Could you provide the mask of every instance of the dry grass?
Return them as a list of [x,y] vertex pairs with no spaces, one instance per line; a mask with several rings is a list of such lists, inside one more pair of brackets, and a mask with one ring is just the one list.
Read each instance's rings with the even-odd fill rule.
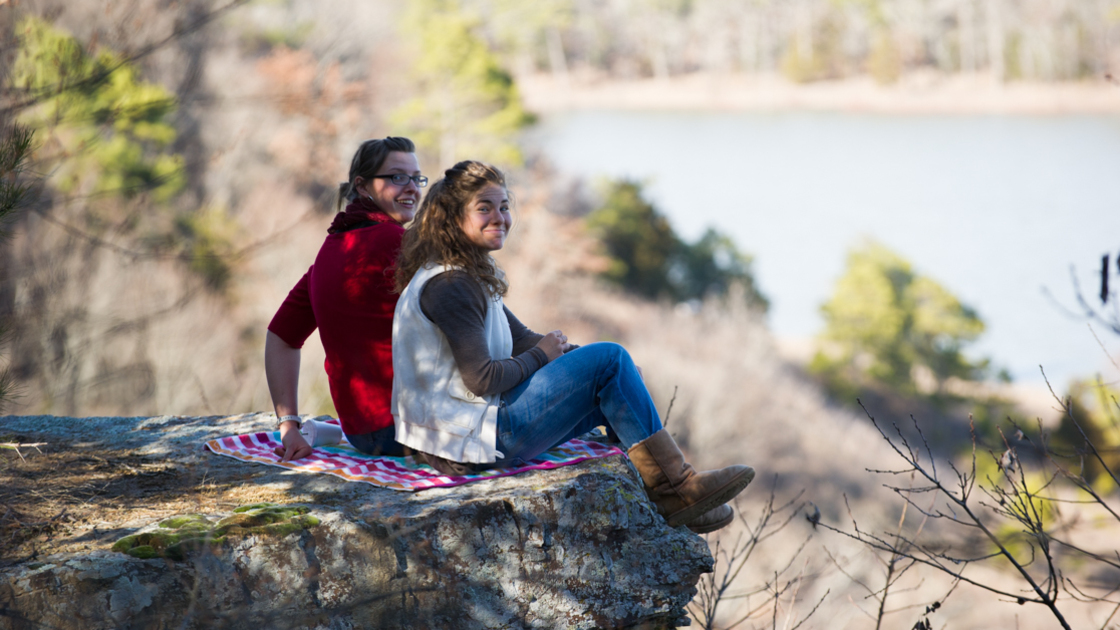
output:
[[252,483],[261,473],[258,467],[246,466],[240,476],[224,474],[218,482],[210,478],[206,466],[177,462],[132,451],[94,450],[58,440],[26,453],[23,459],[8,451],[0,452],[0,550],[0,566],[32,560],[41,554],[84,551],[105,548],[118,538],[133,529],[170,516],[188,513],[213,513],[241,505],[265,501],[290,502],[293,495],[282,488]]

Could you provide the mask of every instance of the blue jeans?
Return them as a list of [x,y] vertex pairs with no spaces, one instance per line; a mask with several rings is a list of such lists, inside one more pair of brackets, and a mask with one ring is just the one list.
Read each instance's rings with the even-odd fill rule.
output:
[[361,452],[373,455],[398,456],[404,455],[404,446],[395,441],[395,427],[391,425],[380,430],[369,433],[346,436],[351,445]]
[[496,462],[496,466],[513,466],[533,458],[551,448],[602,425],[608,426],[626,449],[662,429],[660,418],[651,397],[627,351],[620,345],[612,343],[594,343],[573,350],[552,361],[514,388],[502,394],[497,421],[497,448],[505,457]]

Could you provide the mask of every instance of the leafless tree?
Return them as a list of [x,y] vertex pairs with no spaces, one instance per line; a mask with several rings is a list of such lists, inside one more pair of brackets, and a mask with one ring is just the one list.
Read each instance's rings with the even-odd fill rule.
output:
[[[785,565],[773,573],[772,578],[742,590],[734,588],[735,582],[753,557],[759,546],[785,529],[800,512],[802,492],[783,504],[777,506],[773,485],[770,494],[753,521],[746,518],[737,498],[734,504],[741,528],[730,546],[725,546],[722,537],[709,542],[716,562],[716,570],[701,577],[697,594],[688,610],[703,630],[731,630],[749,621],[769,618],[770,626],[777,627],[779,612],[787,601],[789,613],[782,627],[798,629],[816,612],[827,595],[827,590],[807,614],[799,619],[794,617],[793,604],[803,583],[812,576],[805,575],[805,569],[795,570],[795,563],[811,538],[811,534],[793,551]],[[716,619],[721,607],[740,600],[746,603],[736,614],[736,620],[726,625],[718,626]]]
[[[1104,325],[1115,334],[1120,335],[1120,297],[1115,288],[1115,284],[1110,286],[1110,277],[1112,273],[1109,254],[1104,254],[1101,259],[1100,276],[1100,287],[1097,297],[1100,302],[1100,306],[1094,306],[1092,299],[1085,296],[1078,280],[1075,268],[1071,266],[1070,273],[1076,301],[1081,312],[1079,316],[1087,320],[1094,321]],[[1116,260],[1117,274],[1120,278],[1120,253]]]
[[[869,584],[866,580],[850,573],[826,547],[825,551],[833,565],[852,583],[867,592],[867,598],[871,599],[877,604],[874,614],[863,611],[868,617],[874,621],[876,630],[882,628],[887,615],[905,610],[910,607],[895,609],[888,608],[888,600],[892,594],[908,591],[917,590],[922,585],[902,589],[899,583],[907,573],[918,564],[915,560],[895,551],[873,555],[883,569],[882,586]],[[904,503],[895,529],[891,538],[897,540],[907,531],[905,528],[910,504]],[[923,513],[916,528],[910,535],[915,538],[919,537],[928,519]],[[948,594],[927,607],[927,615],[939,608]],[[910,475],[910,485],[913,486],[914,474]],[[849,507],[849,517],[854,521]],[[926,509],[933,508],[931,503]]]
[[[1021,79],[1056,81],[1104,76],[1116,62],[1114,3],[1107,0],[959,0],[932,3],[919,0],[887,0],[876,2],[821,0],[757,0],[750,2],[655,0],[551,0],[540,9],[565,18],[537,21],[496,21],[488,28],[493,42],[520,42],[512,54],[524,68],[528,61],[559,76],[588,69],[621,78],[670,76],[695,72],[764,73],[779,69],[798,81],[873,73],[882,56],[897,57],[900,72],[929,69],[944,73],[986,74],[998,81]],[[493,0],[463,0],[482,14],[492,13]],[[521,29],[515,37],[507,31]]]
[[[902,499],[906,508],[920,512],[923,522],[913,530],[900,527],[891,533],[863,530],[853,515],[850,529],[821,522],[824,528],[857,541],[888,558],[887,587],[898,570],[931,569],[944,573],[954,580],[1020,604],[1036,604],[1045,608],[1064,629],[1072,627],[1059,607],[1060,598],[1119,607],[1118,588],[1109,589],[1075,578],[1074,563],[1093,563],[1097,566],[1120,570],[1120,554],[1093,550],[1074,542],[1075,527],[1062,518],[1062,506],[1071,503],[1100,510],[1120,522],[1108,498],[1095,491],[1082,473],[1067,469],[1051,450],[1039,425],[1038,438],[1032,438],[1012,421],[1013,436],[1004,435],[1002,449],[979,454],[974,432],[970,465],[962,470],[952,463],[938,463],[916,419],[913,426],[921,443],[912,444],[894,422],[889,430],[868,413],[869,419],[904,465],[898,469],[869,471],[894,478],[905,476],[917,480],[909,485],[884,484]],[[967,570],[977,564],[1002,560],[1011,566],[1022,588],[1016,590],[996,585],[975,576]],[[950,531],[967,535],[963,543],[932,542],[921,537],[927,520],[947,524]],[[1086,501],[1069,498],[1059,485],[1064,479],[1091,497]],[[998,472],[995,477],[978,472],[977,457],[990,457]],[[1096,448],[1090,445],[1087,452],[1108,469]],[[883,588],[880,601],[885,603],[887,588]],[[1068,400],[1061,405],[1072,415]],[[1020,453],[1029,450],[1034,459]],[[1114,470],[1107,473],[1115,480]]]

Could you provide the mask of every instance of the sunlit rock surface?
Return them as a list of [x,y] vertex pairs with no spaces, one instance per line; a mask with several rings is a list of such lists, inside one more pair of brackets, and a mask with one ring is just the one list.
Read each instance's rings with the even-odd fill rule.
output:
[[[144,523],[130,522],[126,509],[109,527],[104,521],[71,539],[91,540],[89,551],[58,553],[48,547],[0,571],[0,628],[630,628],[670,628],[679,624],[700,574],[711,569],[712,558],[703,540],[683,528],[671,529],[655,514],[623,456],[450,488],[403,493],[321,475],[298,474],[274,467],[244,463],[201,450],[206,439],[269,428],[269,415],[229,417],[88,418],[0,417],[0,432],[91,451],[103,458],[122,452],[133,458],[156,458],[176,464],[174,483],[188,478],[236,498],[253,483],[274,503],[307,505],[306,527],[245,530],[192,547],[186,555],[142,559],[111,550],[124,536],[157,530],[170,514]],[[234,512],[232,506],[202,514],[215,523]]]

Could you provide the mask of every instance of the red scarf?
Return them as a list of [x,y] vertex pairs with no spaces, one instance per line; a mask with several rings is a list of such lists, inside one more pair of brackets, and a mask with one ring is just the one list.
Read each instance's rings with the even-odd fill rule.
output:
[[378,223],[401,223],[376,207],[372,200],[360,196],[346,207],[344,211],[337,214],[328,230],[329,235]]

